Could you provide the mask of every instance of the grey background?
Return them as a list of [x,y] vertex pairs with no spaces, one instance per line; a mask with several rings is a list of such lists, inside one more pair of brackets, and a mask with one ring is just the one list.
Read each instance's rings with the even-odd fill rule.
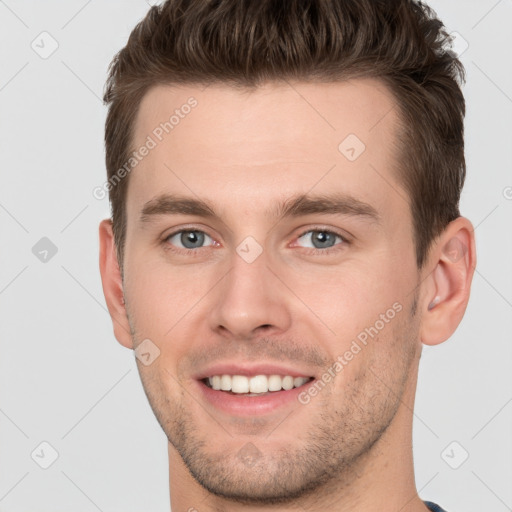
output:
[[[0,141],[1,147],[0,228],[2,244],[0,261],[0,512],[169,511],[166,440],[144,396],[132,352],[116,343],[103,297],[98,266],[98,222],[109,215],[108,201],[94,199],[92,189],[104,183],[103,125],[106,113],[101,98],[108,62],[125,43],[131,29],[144,15],[149,5],[143,0],[78,0],[60,1],[0,0]],[[478,263],[467,313],[454,337],[438,347],[425,347],[421,363],[413,435],[417,487],[422,498],[436,501],[450,512],[512,511],[512,385],[511,381],[512,227],[512,73],[510,65],[512,6],[511,0],[430,1],[450,31],[458,32],[457,44],[463,62],[468,72],[464,90],[467,101],[466,136],[468,175],[462,198],[462,212],[476,227]],[[46,30],[59,45],[52,55],[44,59],[30,46],[34,40],[40,51],[50,51],[53,39],[39,35]],[[48,442],[59,455],[47,470],[39,466],[51,462],[52,449],[39,443]],[[33,251],[49,249],[44,263]],[[54,256],[42,237],[47,237],[58,250]],[[451,468],[460,464],[466,451],[470,457],[457,469]]]

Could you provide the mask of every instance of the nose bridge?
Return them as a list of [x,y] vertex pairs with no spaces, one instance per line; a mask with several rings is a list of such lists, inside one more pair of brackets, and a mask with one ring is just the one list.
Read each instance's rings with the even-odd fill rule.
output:
[[236,251],[231,260],[231,269],[230,273],[233,280],[243,296],[244,288],[253,288],[257,289],[258,287],[262,290],[264,285],[268,283],[270,271],[269,267],[270,261],[268,252],[263,250],[265,249],[250,236],[236,247]]
[[255,240],[249,237],[238,245],[232,255],[230,269],[221,283],[211,315],[212,329],[224,329],[239,337],[249,337],[254,330],[262,326],[273,327],[277,330],[283,330],[289,328],[290,314],[286,298],[283,294],[278,281],[270,267],[271,263],[269,256]]

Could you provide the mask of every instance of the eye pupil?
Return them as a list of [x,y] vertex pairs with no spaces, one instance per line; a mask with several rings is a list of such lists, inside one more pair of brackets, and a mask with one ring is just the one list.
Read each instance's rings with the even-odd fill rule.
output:
[[[190,248],[201,247],[204,242],[204,234],[197,231],[184,231],[181,236],[181,242],[185,248]],[[192,246],[188,245],[191,242]]]
[[[310,243],[317,249],[323,249],[332,247],[336,244],[337,234],[329,231],[321,230],[312,230],[307,233],[310,238]],[[200,248],[204,245],[206,234],[198,230],[184,230],[180,232],[179,237],[180,242],[185,249],[195,249]]]
[[320,244],[320,248],[328,246],[330,246],[330,243],[335,241],[334,234],[323,231],[316,231],[316,236],[314,233],[313,238],[313,243],[317,242]]

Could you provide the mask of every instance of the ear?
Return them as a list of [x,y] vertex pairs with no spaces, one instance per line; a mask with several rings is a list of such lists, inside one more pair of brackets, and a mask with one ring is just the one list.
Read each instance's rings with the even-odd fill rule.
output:
[[422,299],[422,317],[420,334],[422,342],[427,345],[436,345],[448,339],[456,329],[463,317],[469,300],[471,284],[476,263],[476,252],[473,226],[469,220],[463,217],[459,217],[448,225],[431,249],[427,268],[433,269],[424,281],[425,292]]
[[128,320],[124,301],[123,286],[122,279],[116,252],[111,219],[106,219],[101,222],[99,227],[100,265],[100,270],[103,290],[107,305],[113,324],[114,334],[119,343],[124,346],[131,349],[133,348],[130,326]]

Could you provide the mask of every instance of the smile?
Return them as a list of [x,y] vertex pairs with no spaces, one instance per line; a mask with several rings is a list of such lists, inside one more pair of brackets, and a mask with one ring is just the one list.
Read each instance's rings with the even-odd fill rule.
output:
[[252,376],[240,375],[230,375],[225,374],[221,375],[215,375],[202,380],[205,385],[214,390],[221,391],[230,392],[234,394],[243,394],[247,396],[257,396],[272,392],[287,391],[301,386],[312,380],[312,377],[299,377],[275,375],[256,375]]
[[193,377],[194,385],[207,406],[230,416],[239,416],[252,417],[275,412],[287,408],[301,406],[297,396],[307,387],[314,384],[317,379],[307,367],[300,368],[268,362],[257,363],[246,361],[220,361],[206,368],[200,369]]

